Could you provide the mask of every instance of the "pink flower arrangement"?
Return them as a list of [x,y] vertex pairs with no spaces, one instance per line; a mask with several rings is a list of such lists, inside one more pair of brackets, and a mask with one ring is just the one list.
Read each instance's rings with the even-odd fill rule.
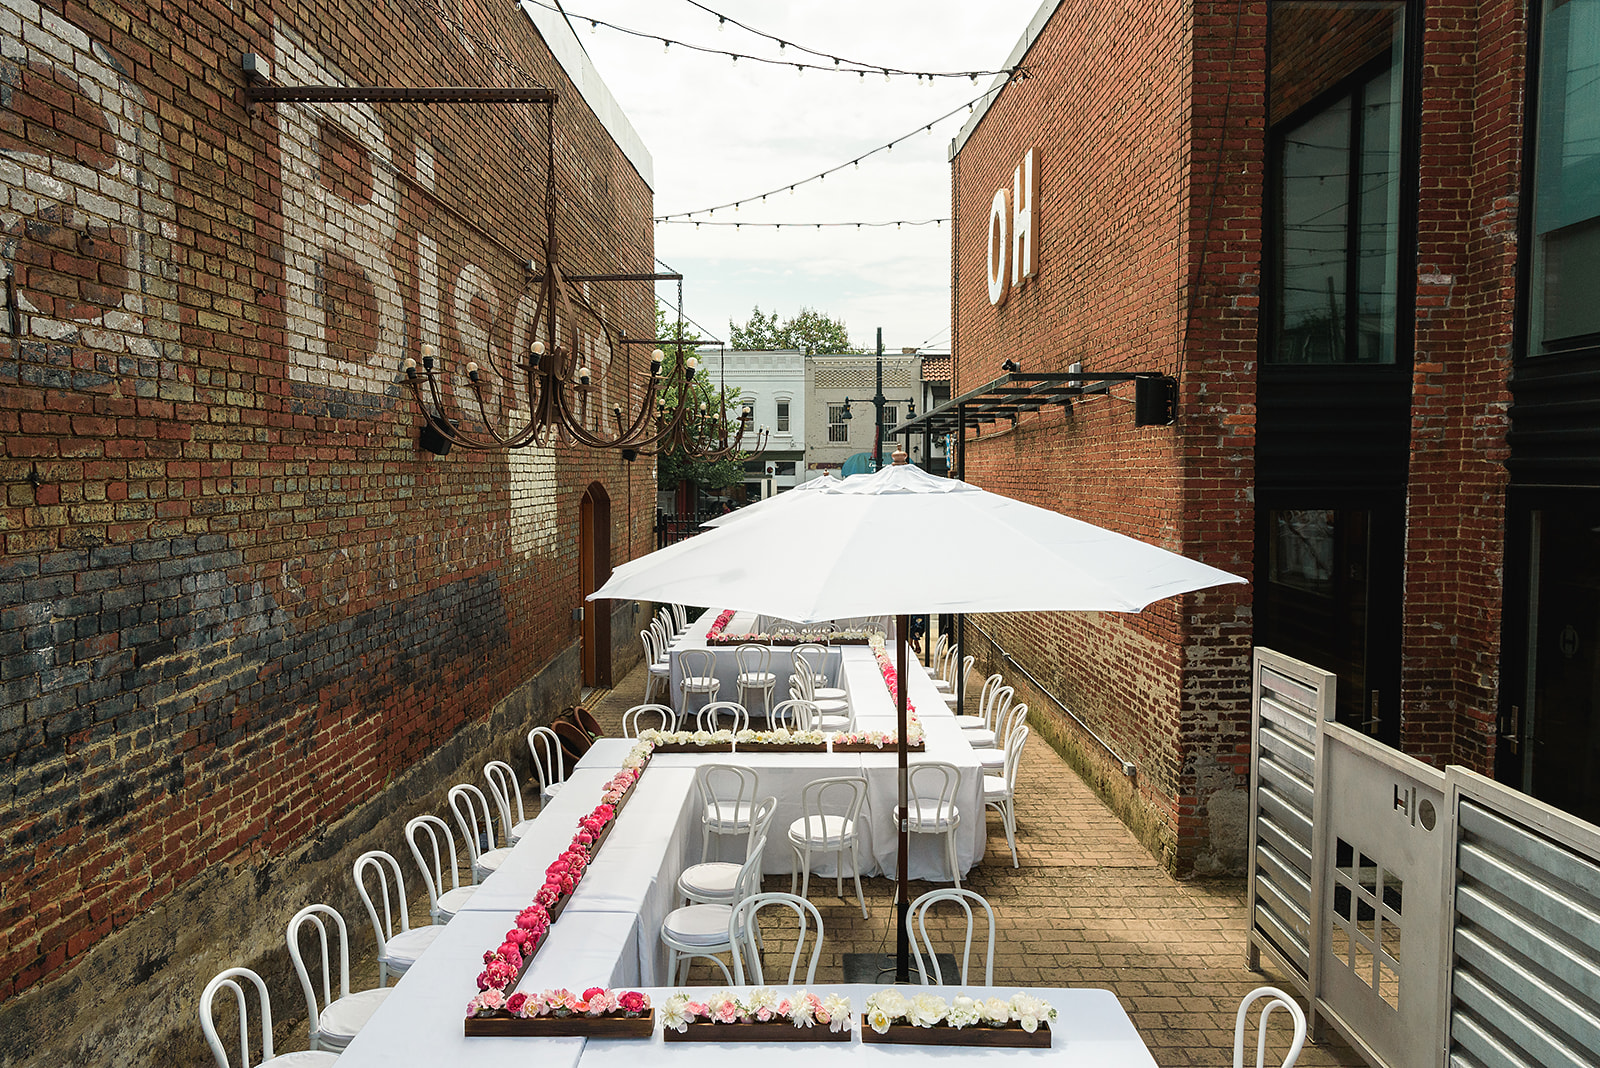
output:
[[741,997],[730,991],[717,992],[704,1002],[692,1001],[688,994],[680,992],[670,996],[662,1005],[662,1028],[683,1032],[693,1023],[731,1024],[740,1022],[789,1023],[798,1028],[822,1025],[834,1031],[847,1031],[851,1027],[850,1001],[841,995],[831,994],[824,998],[804,990],[797,991],[792,997],[781,997],[775,989],[763,987],[753,990]]
[[488,989],[481,992],[468,1003],[468,1016],[491,1015],[502,1010],[514,1017],[528,1019],[543,1016],[565,1017],[581,1015],[594,1017],[619,1014],[626,1017],[639,1017],[650,1011],[651,1005],[648,995],[640,991],[619,992],[597,987],[586,990],[579,996],[566,989],[552,989],[533,994],[515,993],[507,997],[498,989]]
[[721,612],[707,632],[706,636],[708,641],[720,636],[723,630],[732,619],[735,614],[735,610],[729,609]]

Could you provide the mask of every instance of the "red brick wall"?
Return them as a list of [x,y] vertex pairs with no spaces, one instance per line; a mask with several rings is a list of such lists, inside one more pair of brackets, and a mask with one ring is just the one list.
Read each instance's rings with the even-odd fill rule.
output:
[[1509,392],[1505,386],[1511,362],[1527,50],[1525,5],[1499,0],[1485,5],[1430,4],[1425,7],[1417,303],[1405,608],[1402,748],[1437,764],[1458,763],[1492,774],[1499,681]]
[[[1029,77],[1006,88],[953,162],[956,273],[955,394],[993,378],[1008,355],[1029,371],[1063,372],[1075,361],[1087,372],[1159,372],[1180,378],[1179,423],[1173,428],[1134,428],[1129,382],[1078,402],[1069,415],[1055,409],[986,428],[967,443],[967,479],[1247,575],[1251,556],[1250,460],[1259,203],[1263,9],[1252,4],[1236,34],[1237,5],[1177,5],[1135,6],[1069,1],[1060,6],[1024,61]],[[1155,604],[1139,615],[1039,615],[984,620],[984,625],[1138,769],[1138,795],[1158,816],[1151,842],[1180,871],[1213,870],[1237,864],[1244,765],[1235,751],[1247,716],[1248,599],[1241,586]],[[1038,274],[995,308],[989,302],[985,272],[990,200],[1030,146],[1038,149]],[[1034,717],[1050,714],[1046,698],[1030,696]]]
[[[95,942],[165,901],[201,873],[283,855],[309,842],[534,677],[577,639],[579,498],[596,481],[610,493],[617,562],[649,548],[655,491],[650,466],[564,446],[529,460],[519,482],[504,455],[462,452],[439,459],[416,448],[418,416],[397,372],[401,357],[436,339],[447,362],[526,344],[524,261],[542,260],[543,122],[536,106],[246,105],[239,54],[267,56],[279,80],[347,84],[545,84],[558,89],[557,160],[564,267],[578,273],[652,270],[651,193],[513,4],[318,1],[304,5],[4,0],[0,190],[9,200],[0,250],[23,307],[20,336],[0,335],[0,457],[7,495],[0,509],[0,762],[9,791],[0,810],[0,1001],[73,969]],[[635,337],[654,322],[648,286],[595,285],[589,299]]]

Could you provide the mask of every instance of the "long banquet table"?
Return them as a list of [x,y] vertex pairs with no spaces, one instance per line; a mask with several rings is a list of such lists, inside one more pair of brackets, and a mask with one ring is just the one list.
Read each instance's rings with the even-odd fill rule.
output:
[[[877,985],[814,983],[809,989],[821,995],[838,993],[852,1000],[854,1034],[848,1042],[678,1043],[664,1041],[659,1023],[649,1040],[573,1038],[464,1038],[462,1027],[468,993],[428,1002],[402,995],[414,981],[456,979],[458,973],[481,969],[481,962],[455,961],[423,972],[421,964],[402,982],[340,1059],[342,1068],[367,1065],[472,1065],[476,1068],[522,1068],[529,1064],[575,1068],[633,1068],[642,1063],[661,1068],[738,1068],[757,1056],[765,1068],[811,1068],[830,1065],[892,1068],[910,1058],[981,1068],[1000,1062],[1044,1068],[1152,1068],[1156,1063],[1115,995],[1109,990],[1082,988],[1030,988],[1028,992],[1049,1001],[1058,1011],[1049,1049],[968,1048],[936,1045],[898,1046],[862,1042],[860,1017],[866,998],[884,987]],[[580,991],[589,980],[580,980],[576,961],[554,971],[543,968],[548,950],[540,954],[529,974],[541,973],[536,981],[523,980],[522,991],[561,987]],[[905,988],[908,994],[928,989],[948,1000],[957,994],[1009,996],[1016,987],[953,987]],[[644,987],[656,1007],[679,988],[709,996],[714,988]]]
[[[715,677],[720,681],[717,700],[736,701],[740,698],[737,683],[738,669],[736,657],[737,645],[708,645],[706,636],[721,611],[713,607],[691,622],[669,647],[669,703],[682,715],[684,711],[679,688],[684,675],[680,657],[684,651],[703,650],[713,653]],[[775,677],[775,686],[771,699],[774,705],[788,698],[788,686],[792,673],[792,646],[772,646],[769,669]],[[725,634],[743,634],[757,630],[757,615],[749,612],[737,612],[724,630]],[[823,670],[831,675],[838,667],[839,650],[830,648]],[[761,710],[759,699],[752,695],[749,703],[755,713]],[[697,708],[705,702],[696,698],[691,707]],[[690,722],[684,729],[693,729]]]
[[[895,755],[891,747],[880,753],[657,753],[518,989],[656,984],[665,977],[665,955],[657,936],[663,916],[677,904],[676,883],[682,869],[703,859],[694,771],[707,761],[736,762],[757,768],[762,794],[780,798],[763,864],[764,874],[786,874],[792,866],[785,830],[799,815],[799,788],[816,777],[858,773],[869,781],[859,857],[863,875],[895,871],[895,839],[892,809],[897,795]],[[496,872],[487,878],[341,1057],[345,1067],[400,1063],[523,1063],[536,1046],[541,1064],[576,1066],[584,1052],[583,1039],[464,1039],[460,1022],[483,965],[482,953],[496,945],[543,882],[545,868],[569,844],[579,818],[592,810],[634,743],[623,739],[604,739],[580,762]],[[947,760],[960,768],[958,863],[964,872],[983,856],[985,836],[981,770],[943,700],[915,660],[907,671],[908,697],[919,713],[928,749],[910,760]],[[871,650],[865,646],[842,646],[840,678],[856,706],[861,730],[893,730],[896,713]],[[911,878],[950,881],[942,844],[929,836],[912,835]],[[816,884],[832,870],[813,857],[813,896],[832,892]],[[807,1051],[861,1049],[859,1056],[883,1055],[856,1043],[849,1046],[803,1046]],[[617,1044],[637,1056],[646,1044]],[[595,1042],[598,1058],[620,1055],[607,1053]]]

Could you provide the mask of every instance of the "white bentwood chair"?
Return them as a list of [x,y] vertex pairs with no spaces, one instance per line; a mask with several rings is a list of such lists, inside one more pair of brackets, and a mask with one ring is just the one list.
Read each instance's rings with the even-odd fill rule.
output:
[[758,775],[754,769],[744,765],[709,763],[697,768],[695,783],[701,801],[702,841],[702,859],[710,859],[711,835],[748,834],[754,816],[759,786]]
[[[663,921],[659,937],[668,950],[667,976],[670,983],[683,983],[687,981],[689,961],[695,957],[704,957],[715,962],[730,986],[734,984],[733,974],[717,955],[733,949],[729,936],[730,918],[735,905],[756,892],[760,885],[762,858],[766,840],[762,838],[752,843],[749,853],[738,874],[731,903],[698,903],[675,909]],[[683,966],[684,979],[675,979],[680,959]]]
[[772,729],[786,729],[798,731],[811,730],[820,717],[820,713],[815,703],[797,698],[791,698],[774,706],[769,717],[769,722]]
[[[301,909],[290,921],[287,928],[287,942],[291,958],[307,1002],[309,1044],[312,1050],[343,1051],[391,992],[393,988],[377,988],[351,993],[349,983],[349,947],[347,930],[343,918],[337,910],[325,904],[313,904]],[[300,929],[309,923],[316,931],[321,966],[321,997],[320,1001],[300,948]],[[337,931],[339,980],[337,998],[333,994],[329,921]]]
[[1006,746],[1006,760],[1001,776],[983,775],[985,809],[992,808],[1000,813],[1007,840],[1013,859],[1014,868],[1019,867],[1015,844],[1016,824],[1015,801],[1015,786],[1022,752],[1030,732],[1030,728],[1021,726],[1012,731]]
[[766,986],[761,958],[762,938],[759,921],[759,912],[766,907],[786,907],[794,913],[797,921],[797,933],[786,984],[793,986],[808,934],[814,926],[815,933],[804,981],[806,988],[813,985],[824,938],[824,928],[821,914],[811,902],[792,893],[769,892],[752,894],[733,906],[729,919],[728,938],[731,950],[735,985],[742,986],[748,981],[753,986]]
[[798,880],[800,897],[808,896],[812,854],[834,853],[836,862],[836,893],[842,899],[845,862],[847,857],[864,918],[869,915],[861,886],[857,854],[860,811],[867,795],[867,781],[859,775],[816,779],[805,785],[801,792],[802,817],[792,822],[788,830],[788,837],[792,852],[791,893]]
[[565,758],[560,737],[549,726],[536,726],[527,733],[527,741],[536,775],[540,783],[541,806],[553,799],[563,786],[566,776]]
[[749,695],[756,694],[761,697],[763,712],[770,716],[777,680],[776,674],[771,671],[771,648],[749,642],[736,647],[735,658],[738,673],[736,678],[738,702],[746,708],[750,708]]
[[[744,706],[736,702],[728,701],[712,701],[702,707],[696,714],[697,731],[715,732],[720,729],[729,729],[736,733],[749,728],[749,715]],[[724,718],[730,722],[724,723]]]
[[997,672],[987,677],[982,686],[977,705],[978,713],[954,716],[957,726],[963,729],[974,728],[988,728],[993,726],[993,721],[985,718],[993,691],[1003,685],[1002,676]]
[[653,633],[648,629],[639,632],[647,669],[643,701],[648,704],[654,699],[657,686],[670,698],[670,661],[662,659]]
[[681,676],[678,683],[678,711],[681,718],[687,716],[690,710],[689,701],[696,696],[704,697],[708,703],[716,701],[721,682],[715,675],[715,656],[712,651],[703,649],[689,649],[678,653]]
[[[453,833],[445,821],[431,814],[425,814],[409,820],[405,829],[406,837],[423,878],[430,902],[430,915],[434,924],[446,923],[463,908],[476,889],[476,884],[461,885],[458,874],[458,862]],[[450,889],[444,890],[445,857],[448,861]]]
[[262,1060],[256,1063],[256,1068],[332,1068],[337,1062],[337,1053],[318,1051],[301,1051],[274,1055],[273,1026],[269,993],[265,983],[257,973],[248,968],[234,967],[219,973],[206,986],[201,996],[199,1007],[199,1017],[203,1034],[219,1068],[232,1068],[223,1042],[217,1031],[213,1015],[213,1005],[217,994],[224,989],[232,991],[237,1005],[241,1068],[251,1068],[252,1064],[249,1055],[249,1016],[247,995],[239,980],[243,979],[253,986],[259,995],[261,1032],[260,1045]]
[[508,845],[514,845],[532,829],[533,821],[526,818],[521,789],[514,770],[509,763],[499,760],[491,760],[484,766],[484,775],[489,787],[489,794],[498,809]]
[[1025,703],[1017,703],[1007,708],[1002,720],[1003,726],[997,733],[998,747],[975,749],[974,753],[985,775],[1002,774],[1006,758],[1006,744],[1017,728],[1026,724],[1029,706]]
[[[945,839],[945,850],[954,885],[960,888],[960,872],[957,859],[956,834],[961,822],[961,813],[954,800],[959,787],[960,771],[952,763],[929,761],[911,765],[907,773],[908,807],[906,813],[909,833],[939,835]],[[898,822],[902,816],[898,804],[894,809],[894,818]]]
[[963,727],[962,735],[971,747],[979,750],[997,748],[999,744],[999,726],[1003,721],[1011,705],[1014,695],[1014,688],[1001,684],[991,691],[986,702],[981,707],[980,727]]
[[498,868],[510,851],[508,847],[498,847],[489,804],[482,791],[472,784],[459,784],[450,788],[447,795],[449,805],[466,842],[471,860],[475,884],[480,883]]
[[690,903],[732,903],[739,872],[756,841],[766,839],[777,804],[775,796],[762,799],[755,807],[747,837],[745,857],[739,862],[704,861],[684,869],[678,880],[679,893]]
[[939,888],[921,895],[912,902],[908,911],[907,926],[911,936],[910,941],[921,983],[925,985],[930,982],[924,963],[923,948],[933,971],[932,985],[944,985],[945,981],[933,942],[927,930],[928,913],[935,904],[944,901],[955,901],[964,913],[965,935],[960,963],[960,985],[970,985],[968,966],[972,944],[974,920],[974,903],[982,909],[987,919],[987,949],[985,959],[984,986],[993,986],[992,970],[995,946],[995,919],[993,909],[984,897],[970,890],[955,888]]
[[1236,1015],[1233,1066],[1243,1068],[1245,1026],[1252,1004],[1264,998],[1268,1000],[1261,1010],[1258,1024],[1256,1068],[1264,1068],[1270,1015],[1278,1008],[1286,1009],[1292,1021],[1294,1030],[1290,1047],[1280,1068],[1292,1068],[1304,1046],[1307,1035],[1307,1023],[1302,1009],[1287,993],[1275,987],[1265,986],[1251,991],[1242,1000]]
[[808,699],[822,702],[848,699],[848,693],[844,688],[833,685],[834,680],[826,672],[828,648],[815,642],[807,642],[795,645],[791,653],[793,673],[808,675],[813,683]]
[[[665,732],[676,731],[676,714],[671,707],[661,704],[646,703],[634,706],[625,711],[622,718],[622,735],[626,738],[637,738],[641,731],[648,729],[655,729]],[[641,726],[640,718],[659,720],[655,723],[647,722]]]
[[[379,968],[379,987],[387,987],[390,976],[398,977],[404,974],[433,942],[444,927],[435,925],[412,929],[409,919],[409,904],[398,859],[385,851],[375,850],[362,854],[355,863],[352,872],[356,887],[372,924],[377,944]],[[374,901],[368,885],[375,873],[378,902]],[[398,931],[394,922],[398,917]],[[391,902],[391,880],[393,897]]]

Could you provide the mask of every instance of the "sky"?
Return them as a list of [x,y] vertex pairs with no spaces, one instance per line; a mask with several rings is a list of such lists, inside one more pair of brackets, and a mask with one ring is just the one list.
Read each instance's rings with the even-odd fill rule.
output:
[[[695,53],[680,43],[664,49],[660,38],[742,54],[832,64],[745,32],[685,0],[560,0],[591,60],[654,158],[656,215],[702,209],[783,187],[785,191],[760,202],[698,218],[707,223],[783,222],[784,229],[656,224],[656,257],[684,276],[684,311],[708,335],[726,340],[729,320],[747,321],[754,305],[787,319],[808,305],[846,323],[856,347],[870,348],[881,325],[886,349],[949,350],[950,225],[790,229],[793,223],[946,219],[950,208],[948,148],[967,116],[966,104],[989,89],[994,76],[918,79],[794,69]],[[783,39],[830,55],[914,71],[994,70],[1001,67],[1039,5],[1039,0],[817,0],[777,4],[752,0],[702,0],[708,9]],[[849,170],[786,192],[787,186],[915,131],[917,135]],[[647,41],[589,24],[584,15],[653,35]],[[657,294],[675,305],[676,286],[662,282]],[[934,124],[934,119],[955,108],[959,114]]]

